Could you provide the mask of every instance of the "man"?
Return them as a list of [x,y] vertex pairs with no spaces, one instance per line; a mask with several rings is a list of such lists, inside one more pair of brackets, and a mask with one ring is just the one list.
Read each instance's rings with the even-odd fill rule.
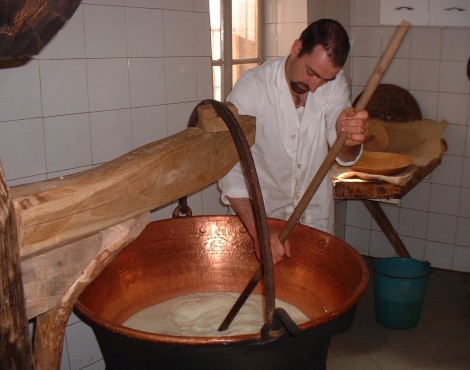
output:
[[[367,111],[356,112],[351,106],[349,90],[342,70],[349,52],[349,39],[345,30],[337,21],[322,19],[309,25],[294,43],[288,56],[268,61],[261,66],[245,72],[237,82],[227,99],[237,107],[240,114],[256,116],[256,135],[255,142],[251,149],[259,179],[267,216],[287,220],[292,213],[313,178],[339,133],[343,130],[348,134],[348,138],[336,160],[340,165],[351,165],[359,158],[365,136]],[[223,202],[231,205],[254,240],[255,253],[260,259],[260,249],[254,216],[242,168],[239,162],[219,183]],[[330,233],[334,233],[334,203],[331,179],[327,174],[299,222]],[[270,229],[271,245],[274,263],[280,262],[284,255],[290,257],[289,246],[281,244],[278,238],[279,230]]]

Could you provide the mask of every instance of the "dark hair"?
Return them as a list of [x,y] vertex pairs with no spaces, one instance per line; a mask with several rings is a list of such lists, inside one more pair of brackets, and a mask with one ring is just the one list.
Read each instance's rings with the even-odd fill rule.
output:
[[321,19],[312,23],[301,33],[300,40],[302,42],[302,46],[299,55],[310,54],[315,46],[320,45],[324,47],[330,60],[335,67],[343,67],[347,59],[350,47],[349,37],[346,31],[340,23],[331,19]]

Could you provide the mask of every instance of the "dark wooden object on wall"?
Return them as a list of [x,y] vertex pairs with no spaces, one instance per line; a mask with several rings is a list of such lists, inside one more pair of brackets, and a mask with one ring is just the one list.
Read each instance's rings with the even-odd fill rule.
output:
[[0,0],[0,59],[26,59],[38,53],[54,36],[74,13],[80,4],[82,0]]

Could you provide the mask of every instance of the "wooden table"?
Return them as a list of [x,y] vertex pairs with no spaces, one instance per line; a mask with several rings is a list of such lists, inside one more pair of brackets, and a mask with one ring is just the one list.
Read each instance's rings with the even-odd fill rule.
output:
[[408,192],[431,173],[441,162],[443,153],[446,149],[446,144],[442,139],[442,153],[436,158],[426,164],[421,166],[413,165],[411,178],[403,185],[397,185],[383,181],[355,179],[353,180],[340,180],[333,177],[334,198],[338,200],[361,200],[388,239],[399,256],[404,257],[410,257],[410,255],[395,229],[393,227],[382,208],[378,200],[389,199],[400,199],[405,196]]

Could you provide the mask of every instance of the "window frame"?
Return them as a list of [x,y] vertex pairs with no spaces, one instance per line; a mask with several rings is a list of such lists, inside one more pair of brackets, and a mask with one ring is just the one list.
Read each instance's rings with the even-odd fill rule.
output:
[[[232,85],[233,75],[233,67],[237,65],[254,64],[260,65],[264,62],[263,48],[263,34],[264,26],[263,22],[264,16],[263,12],[264,4],[264,0],[257,0],[258,12],[257,22],[258,22],[257,58],[240,58],[234,59],[232,49],[232,0],[220,0],[221,24],[221,52],[220,59],[216,60],[212,59],[212,54],[211,52],[212,75],[214,75],[214,67],[218,66],[221,70],[221,79],[220,83],[221,87],[221,95],[220,100],[225,101],[232,88],[235,80]],[[215,94],[214,81],[213,82],[213,95]],[[211,43],[211,51],[213,46]]]

